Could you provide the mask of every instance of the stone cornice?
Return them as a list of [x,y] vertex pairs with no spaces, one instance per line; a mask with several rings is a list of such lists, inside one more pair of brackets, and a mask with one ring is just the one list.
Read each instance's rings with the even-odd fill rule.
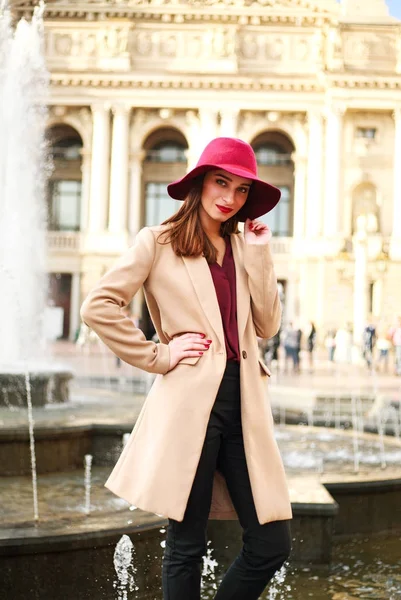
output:
[[324,81],[319,82],[315,80],[274,79],[270,80],[244,78],[238,77],[177,78],[136,78],[132,76],[124,78],[120,76],[61,73],[52,73],[51,78],[51,86],[68,88],[87,87],[100,89],[109,88],[125,90],[129,89],[146,90],[212,90],[235,91],[265,91],[288,92],[320,93],[330,89],[342,88],[351,89],[394,90],[401,90],[401,77],[375,78],[377,79],[349,77],[339,75],[327,77]]
[[[124,1],[102,0],[75,2],[60,0],[46,3],[45,18],[49,19],[100,20],[108,18],[122,18],[171,23],[202,22],[218,22],[256,25],[269,23],[301,25],[319,25],[338,20],[338,8],[333,0],[324,0],[332,5],[328,8],[322,0],[174,0],[128,0]],[[33,6],[37,3],[27,0],[13,0],[12,9],[16,17],[29,16],[33,10]]]
[[86,87],[153,90],[216,90],[239,91],[286,91],[309,92],[320,92],[324,89],[317,81],[296,81],[292,78],[287,80],[259,80],[236,77],[232,78],[212,77],[192,79],[188,78],[173,78],[169,79],[153,77],[149,78],[121,78],[117,76],[105,76],[81,74],[53,74],[51,76],[51,85],[63,87]]

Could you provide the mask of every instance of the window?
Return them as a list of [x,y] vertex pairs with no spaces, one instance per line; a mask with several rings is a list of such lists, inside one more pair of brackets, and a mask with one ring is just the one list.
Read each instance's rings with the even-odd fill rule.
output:
[[267,166],[287,165],[291,164],[291,155],[286,152],[282,147],[277,144],[270,143],[261,145],[255,149],[255,153],[258,165]]
[[167,187],[168,183],[162,183],[150,182],[146,184],[145,191],[145,200],[146,204],[145,209],[145,226],[151,226],[158,225],[171,216],[177,211],[182,204],[181,202],[173,199],[167,193]]
[[81,154],[82,142],[79,140],[68,138],[56,141],[53,145],[51,149],[52,155],[53,160],[63,160],[65,161],[80,160]]
[[173,142],[162,142],[148,150],[146,156],[146,161],[149,162],[173,163],[182,162],[186,162],[185,147],[179,143]]
[[48,185],[48,229],[54,231],[79,231],[80,227],[81,186],[81,181],[75,180],[51,180]]
[[377,129],[375,128],[358,127],[356,131],[356,137],[360,139],[374,140],[376,137]]
[[291,220],[291,192],[289,187],[285,186],[278,186],[281,190],[281,199],[274,209],[259,219],[270,227],[273,236],[278,236],[289,237],[292,235]]

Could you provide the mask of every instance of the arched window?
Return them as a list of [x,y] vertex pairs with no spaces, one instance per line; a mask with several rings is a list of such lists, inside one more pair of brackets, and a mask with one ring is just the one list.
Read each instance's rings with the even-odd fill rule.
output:
[[294,146],[287,136],[280,132],[276,131],[269,131],[260,135],[253,141],[252,145],[257,159],[259,176],[266,181],[281,189],[281,200],[276,207],[267,214],[261,217],[262,221],[269,225],[274,236],[290,237],[293,233],[293,214],[294,166],[291,156],[294,151]]
[[377,195],[375,186],[369,183],[359,185],[353,192],[353,199],[352,232],[355,233],[362,226],[369,233],[376,233],[380,231],[380,210],[377,201]]
[[186,171],[186,152],[188,145],[183,135],[175,129],[163,128],[152,133],[144,143],[145,155],[143,170],[144,202],[144,214],[143,225],[148,226],[159,224],[176,212],[182,203],[173,199],[167,194],[167,184],[183,176]]
[[54,231],[80,231],[80,226],[82,183],[81,165],[82,161],[81,156],[82,140],[76,130],[69,126],[63,125],[58,125],[49,129],[47,133],[50,154],[53,162],[53,170],[48,182],[47,195],[48,219],[48,229]]
[[175,142],[160,142],[146,152],[146,162],[168,163],[185,163],[186,161],[185,146],[179,143]]
[[285,149],[277,144],[273,143],[266,143],[260,145],[255,149],[255,153],[257,161],[259,165],[268,166],[287,165],[291,165],[291,154],[288,154]]

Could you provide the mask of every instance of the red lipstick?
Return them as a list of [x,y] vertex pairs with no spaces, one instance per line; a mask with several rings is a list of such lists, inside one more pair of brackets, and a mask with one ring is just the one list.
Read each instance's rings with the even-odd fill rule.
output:
[[232,212],[232,209],[230,208],[219,205],[216,205],[216,206],[219,210],[225,214]]

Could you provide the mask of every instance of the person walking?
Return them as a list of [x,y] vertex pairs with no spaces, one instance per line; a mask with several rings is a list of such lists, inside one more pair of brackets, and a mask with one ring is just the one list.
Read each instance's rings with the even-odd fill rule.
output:
[[363,356],[365,360],[367,368],[371,370],[373,366],[373,352],[376,341],[376,326],[372,323],[368,323],[365,327],[363,331],[362,339],[363,347]]
[[307,335],[307,348],[309,359],[309,370],[312,374],[314,367],[314,353],[316,342],[317,333],[315,325],[313,321],[310,321],[308,330]]
[[333,363],[334,361],[336,346],[336,330],[332,329],[330,329],[327,333],[325,340],[325,346],[327,350],[328,355],[328,359],[330,363]]
[[[377,338],[376,347],[379,353],[377,360],[377,368],[383,366],[382,370],[385,374],[388,372],[389,360],[389,353],[392,346],[389,336],[381,331]],[[388,331],[388,328],[385,330]]]
[[[170,196],[184,202],[179,210],[160,226],[143,228],[137,235],[134,244],[89,294],[81,309],[82,317],[123,361],[157,375],[128,442],[105,485],[116,494],[139,508],[168,517],[167,537],[162,570],[163,600],[200,600],[202,555],[206,554],[206,526],[209,518],[238,518],[243,530],[243,548],[224,576],[214,600],[256,600],[289,556],[291,544],[289,522],[292,516],[287,484],[280,454],[274,437],[272,413],[265,392],[268,370],[259,356],[257,337],[270,338],[278,331],[281,319],[281,306],[269,243],[271,232],[258,218],[273,209],[281,197],[279,190],[258,178],[256,158],[250,145],[235,138],[216,138],[205,147],[195,168],[167,188]],[[121,311],[132,299],[142,285],[151,317],[161,342],[148,341],[142,332]],[[238,222],[245,222],[243,235],[238,229]]]
[[401,376],[401,317],[398,317],[396,325],[389,330],[389,336],[393,344],[395,352],[395,374]]
[[289,322],[288,326],[285,328],[283,336],[284,343],[285,357],[285,363],[284,372],[288,372],[288,365],[290,361],[292,361],[293,369],[293,373],[299,373],[300,363],[300,354],[302,333],[300,329],[294,328],[293,322]]

